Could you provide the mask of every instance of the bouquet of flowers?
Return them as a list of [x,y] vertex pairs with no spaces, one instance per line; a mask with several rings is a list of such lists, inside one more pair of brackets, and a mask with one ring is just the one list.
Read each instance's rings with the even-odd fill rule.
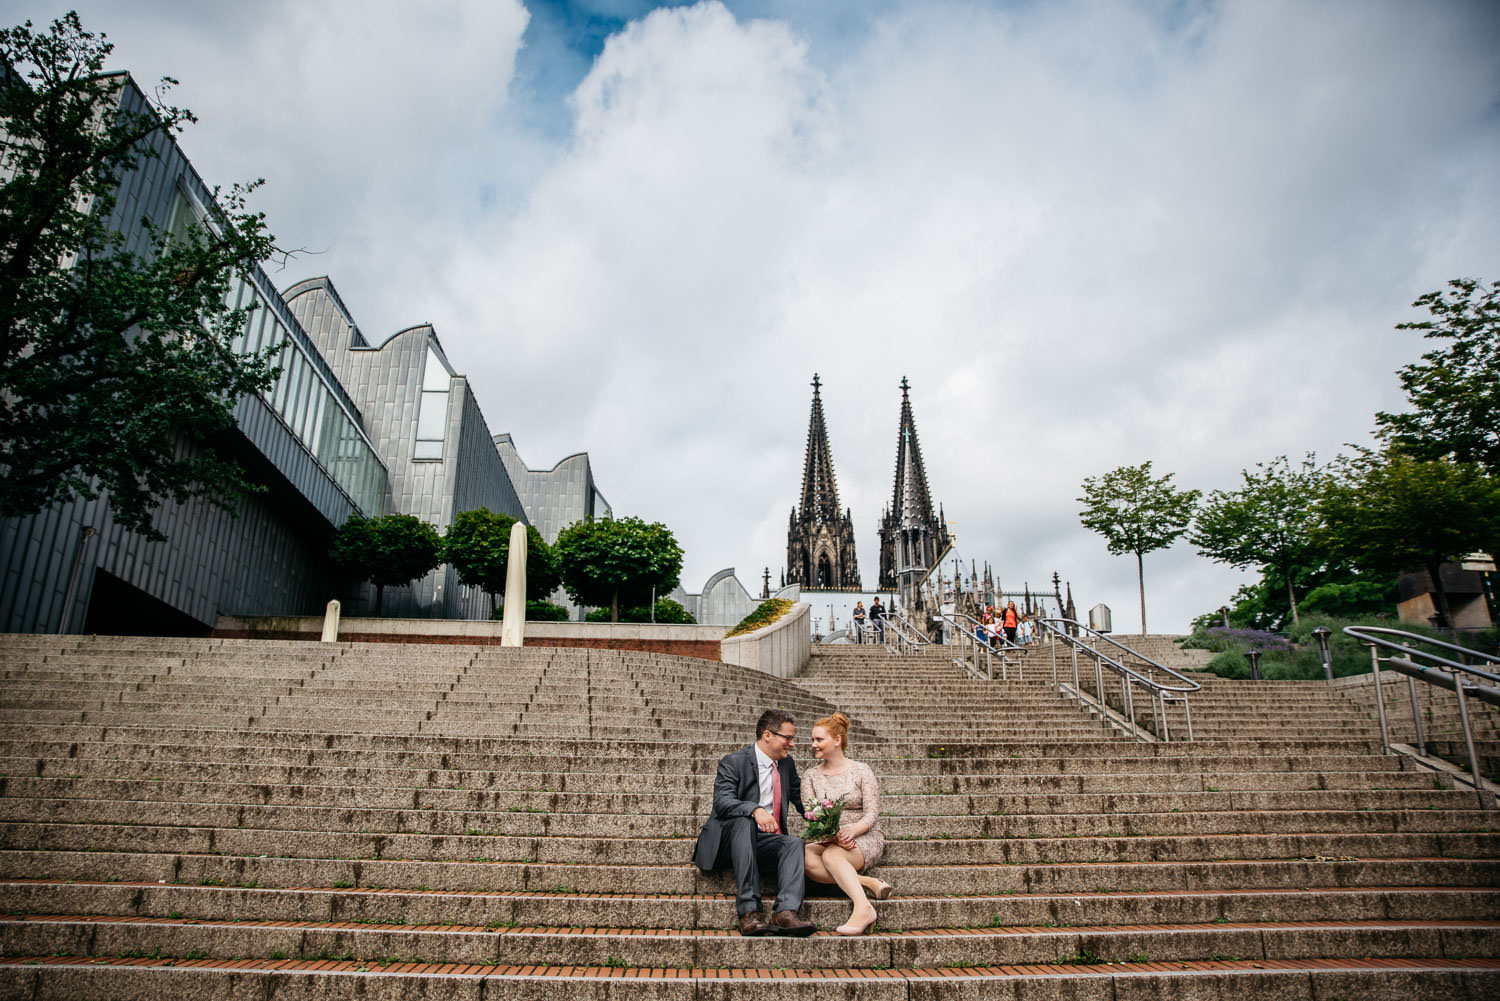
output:
[[802,834],[804,840],[816,843],[830,840],[835,837],[839,828],[839,821],[845,806],[845,797],[840,797],[835,800],[825,799],[803,814],[806,821]]

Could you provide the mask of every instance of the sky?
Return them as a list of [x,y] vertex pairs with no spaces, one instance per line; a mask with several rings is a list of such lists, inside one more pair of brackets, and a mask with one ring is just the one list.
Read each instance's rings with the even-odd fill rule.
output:
[[[164,74],[180,80],[170,97],[200,117],[180,143],[210,185],[265,178],[256,198],[281,246],[302,251],[271,277],[281,286],[327,273],[370,339],[431,321],[453,366],[469,378],[492,432],[510,431],[533,469],[585,450],[614,512],[667,523],[684,547],[687,590],[732,565],[749,587],[783,572],[788,517],[800,491],[813,373],[819,374],[841,501],[853,514],[865,586],[876,582],[878,517],[891,498],[901,378],[907,377],[933,496],[946,510],[962,560],[989,561],[1007,590],[1063,576],[1082,610],[1107,603],[1119,632],[1139,630],[1136,566],[1078,523],[1083,478],[1146,461],[1184,487],[1233,490],[1242,470],[1281,455],[1331,457],[1347,443],[1368,442],[1375,412],[1403,407],[1395,370],[1421,353],[1410,302],[1454,277],[1500,277],[1500,5],[1436,0],[1081,2],[846,0],[682,4],[264,0],[253,4],[77,0],[84,24],[117,44],[112,61],[148,89]],[[1179,632],[1251,578],[1198,555],[1186,540],[1144,560],[1150,631]],[[50,20],[66,8],[0,0],[7,24]]]

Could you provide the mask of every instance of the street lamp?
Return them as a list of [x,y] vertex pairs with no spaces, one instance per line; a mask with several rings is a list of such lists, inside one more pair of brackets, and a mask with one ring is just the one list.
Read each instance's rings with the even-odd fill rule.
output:
[[1329,643],[1330,629],[1324,626],[1320,626],[1312,630],[1312,634],[1318,643],[1322,662],[1324,667],[1326,679],[1330,684],[1333,680],[1333,676]]
[[1250,668],[1251,680],[1258,681],[1262,680],[1258,662],[1262,652],[1256,649],[1247,650],[1244,655],[1249,662]]
[[1230,629],[1228,617],[1229,607],[1226,605],[1219,607],[1217,610],[1221,617],[1223,628],[1227,630]]

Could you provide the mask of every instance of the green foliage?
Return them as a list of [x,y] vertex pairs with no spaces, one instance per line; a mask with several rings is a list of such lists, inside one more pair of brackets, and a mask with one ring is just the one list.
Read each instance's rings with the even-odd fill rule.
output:
[[[152,144],[181,133],[194,116],[155,98],[145,113],[123,110],[121,78],[100,75],[112,45],[84,30],[72,11],[37,33],[29,22],[0,32],[0,57],[26,77],[0,87],[0,239],[0,467],[0,515],[27,515],[66,500],[107,495],[114,521],[153,540],[164,537],[152,527],[152,515],[162,499],[202,498],[233,513],[245,495],[265,489],[217,447],[218,437],[235,426],[231,407],[240,396],[268,388],[274,376],[270,353],[245,357],[232,350],[231,340],[246,324],[248,313],[225,305],[232,278],[249,274],[276,249],[260,214],[247,211],[244,197],[261,182],[213,193],[206,223],[144,219],[150,249],[138,255],[108,225],[120,177],[158,155]],[[164,77],[158,96],[176,82]]]
[[[1313,567],[1297,567],[1293,574],[1293,587],[1302,613],[1349,618],[1373,617],[1394,614],[1398,599],[1395,573],[1362,573],[1344,560]],[[1258,581],[1240,587],[1229,601],[1228,620],[1232,627],[1275,630],[1290,622],[1290,596],[1284,581],[1274,570],[1264,572]],[[1193,619],[1194,628],[1206,628],[1221,624],[1221,615],[1215,609]]]
[[1447,282],[1447,291],[1435,291],[1417,298],[1412,307],[1427,308],[1430,320],[1398,324],[1396,329],[1421,330],[1424,337],[1442,343],[1422,355],[1422,360],[1405,366],[1397,373],[1413,410],[1403,414],[1377,413],[1376,420],[1379,435],[1395,449],[1421,459],[1452,458],[1462,463],[1477,462],[1492,476],[1500,475],[1500,280],[1487,287],[1472,279],[1454,279]]
[[751,632],[772,624],[791,611],[796,604],[788,599],[772,598],[764,601],[730,630],[724,638],[727,638]]
[[531,621],[566,621],[568,617],[568,610],[564,607],[545,600],[527,600],[526,605],[526,620]]
[[[463,584],[480,588],[491,596],[493,613],[506,586],[511,529],[518,519],[481,508],[457,514],[444,538],[442,556],[454,568]],[[545,601],[560,585],[560,576],[552,550],[534,526],[527,525],[526,530],[527,541],[526,588],[528,601]]]
[[[623,609],[619,614],[619,621],[629,623],[648,623],[653,621],[658,624],[695,624],[696,620],[681,604],[671,599],[663,598],[656,601],[654,621],[648,606],[640,606]],[[599,608],[587,614],[584,621],[593,622],[611,622],[610,608]]]
[[647,523],[636,517],[614,520],[580,521],[560,532],[554,546],[564,586],[572,599],[580,605],[610,608],[611,621],[618,621],[620,608],[649,607],[653,588],[658,593],[668,592],[678,585],[683,553],[670,530],[660,523]]
[[1293,622],[1298,618],[1294,581],[1295,571],[1314,562],[1313,533],[1319,521],[1317,505],[1329,479],[1310,452],[1295,470],[1284,455],[1269,462],[1257,464],[1256,471],[1242,470],[1243,486],[1235,492],[1212,491],[1199,512],[1190,538],[1202,555],[1238,568],[1260,567],[1264,575],[1277,574],[1285,587]]
[[355,513],[335,534],[328,553],[333,562],[361,579],[373,583],[377,589],[376,616],[382,613],[384,587],[403,585],[421,577],[440,564],[442,541],[435,527],[411,515],[392,514],[368,520]]
[[1354,565],[1374,573],[1393,573],[1416,568],[1426,569],[1433,579],[1438,610],[1445,624],[1453,621],[1438,569],[1441,564],[1483,547],[1500,535],[1500,480],[1487,476],[1479,463],[1461,463],[1448,458],[1421,460],[1395,451],[1382,455],[1367,453],[1344,464],[1339,481],[1326,492],[1321,507],[1323,525],[1318,534],[1322,544]]
[[[1396,628],[1453,643],[1451,636],[1425,625],[1398,623],[1383,617],[1334,618],[1308,613],[1300,622],[1279,635],[1257,630],[1210,628],[1198,628],[1181,642],[1183,647],[1215,650],[1219,653],[1202,669],[1226,678],[1248,679],[1250,674],[1245,652],[1252,649],[1261,650],[1260,668],[1262,677],[1268,680],[1319,680],[1324,678],[1320,651],[1312,631],[1320,626],[1330,629],[1329,644],[1334,676],[1341,677],[1370,672],[1369,650],[1342,632],[1346,626],[1361,625]],[[1489,637],[1481,635],[1462,637],[1461,642],[1481,649]]]
[[1134,554],[1137,558],[1140,593],[1142,634],[1147,631],[1144,591],[1143,555],[1169,546],[1186,531],[1201,493],[1197,490],[1179,490],[1171,484],[1172,473],[1156,479],[1151,476],[1151,461],[1138,466],[1119,467],[1099,478],[1087,477],[1083,484],[1084,495],[1076,499],[1085,506],[1079,517],[1085,527],[1104,536],[1109,553],[1117,555]]

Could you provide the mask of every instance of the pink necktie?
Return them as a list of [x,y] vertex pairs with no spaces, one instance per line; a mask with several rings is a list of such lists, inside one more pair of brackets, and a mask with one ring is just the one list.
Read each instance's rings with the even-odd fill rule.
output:
[[779,821],[782,791],[778,765],[773,764],[773,791],[772,812],[776,827],[775,833],[781,833],[780,820]]

